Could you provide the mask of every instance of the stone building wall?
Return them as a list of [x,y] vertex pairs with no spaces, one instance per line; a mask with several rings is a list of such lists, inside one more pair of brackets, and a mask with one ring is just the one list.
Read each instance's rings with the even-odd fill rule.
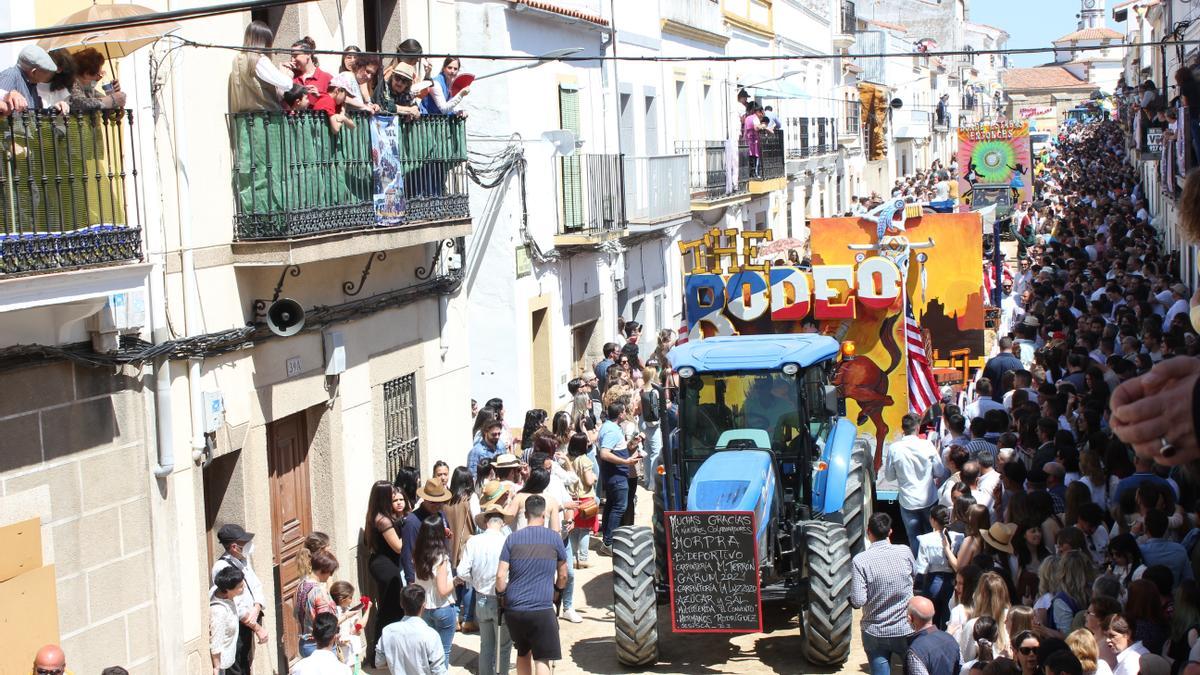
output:
[[35,517],[41,518],[44,562],[55,566],[60,637],[72,672],[93,673],[111,665],[124,665],[133,673],[156,673],[157,642],[150,534],[150,475],[142,385],[138,371],[91,368],[63,361],[0,372],[0,526]]

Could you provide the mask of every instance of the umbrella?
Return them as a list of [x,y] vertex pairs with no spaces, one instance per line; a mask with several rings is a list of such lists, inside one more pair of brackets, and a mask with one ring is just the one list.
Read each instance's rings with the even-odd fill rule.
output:
[[[180,28],[178,23],[170,21],[146,25],[90,30],[64,35],[45,38],[37,44],[47,51],[59,49],[77,51],[88,48],[94,48],[104,53],[109,60],[126,56],[143,47]],[[95,4],[66,16],[55,25],[67,25],[123,19],[130,19],[154,13],[151,9],[139,5],[127,4]]]
[[783,253],[790,250],[802,251],[807,248],[806,242],[793,238],[785,238],[772,241],[764,245],[758,247],[759,255],[765,256]]

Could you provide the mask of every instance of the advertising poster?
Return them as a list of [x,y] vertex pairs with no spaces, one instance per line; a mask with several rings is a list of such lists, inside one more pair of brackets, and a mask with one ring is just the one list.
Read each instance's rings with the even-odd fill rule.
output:
[[1007,185],[1014,190],[1014,204],[1032,200],[1032,154],[1030,134],[1028,121],[961,127],[958,131],[959,194],[967,198],[975,185]]
[[390,115],[373,115],[370,122],[373,190],[373,201],[377,224],[381,226],[398,225],[405,221],[405,197],[404,180],[399,155],[400,117]]

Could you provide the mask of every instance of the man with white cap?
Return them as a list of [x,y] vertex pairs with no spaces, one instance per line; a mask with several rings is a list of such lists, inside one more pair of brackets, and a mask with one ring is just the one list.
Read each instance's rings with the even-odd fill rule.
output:
[[1160,293],[1160,296],[1169,296],[1159,298],[1164,307],[1168,308],[1164,317],[1162,328],[1164,332],[1170,332],[1171,324],[1176,315],[1188,313],[1190,308],[1188,300],[1188,289],[1183,283],[1175,283],[1170,288],[1169,293],[1166,291]]
[[[0,91],[4,92],[4,101],[12,112],[19,112],[29,108],[36,110],[43,109],[44,105],[37,91],[37,84],[48,83],[57,71],[57,65],[45,50],[35,45],[30,45],[23,48],[19,53],[16,65],[0,71]],[[65,115],[69,110],[69,104],[64,101],[53,106]]]

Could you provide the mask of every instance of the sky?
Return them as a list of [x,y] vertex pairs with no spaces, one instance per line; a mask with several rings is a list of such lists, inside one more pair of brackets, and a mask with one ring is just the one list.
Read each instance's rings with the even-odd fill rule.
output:
[[[1076,30],[1081,3],[1077,0],[974,0],[969,5],[970,21],[998,27],[1008,32],[1010,36],[1007,46],[1011,48],[1040,47],[1049,47],[1054,39]],[[1053,61],[1053,53],[1047,52],[1039,54],[1015,55],[1010,57],[1015,67],[1030,67]],[[1107,26],[1124,33],[1124,25],[1112,21],[1111,9],[1119,0],[1107,0],[1105,14]]]

